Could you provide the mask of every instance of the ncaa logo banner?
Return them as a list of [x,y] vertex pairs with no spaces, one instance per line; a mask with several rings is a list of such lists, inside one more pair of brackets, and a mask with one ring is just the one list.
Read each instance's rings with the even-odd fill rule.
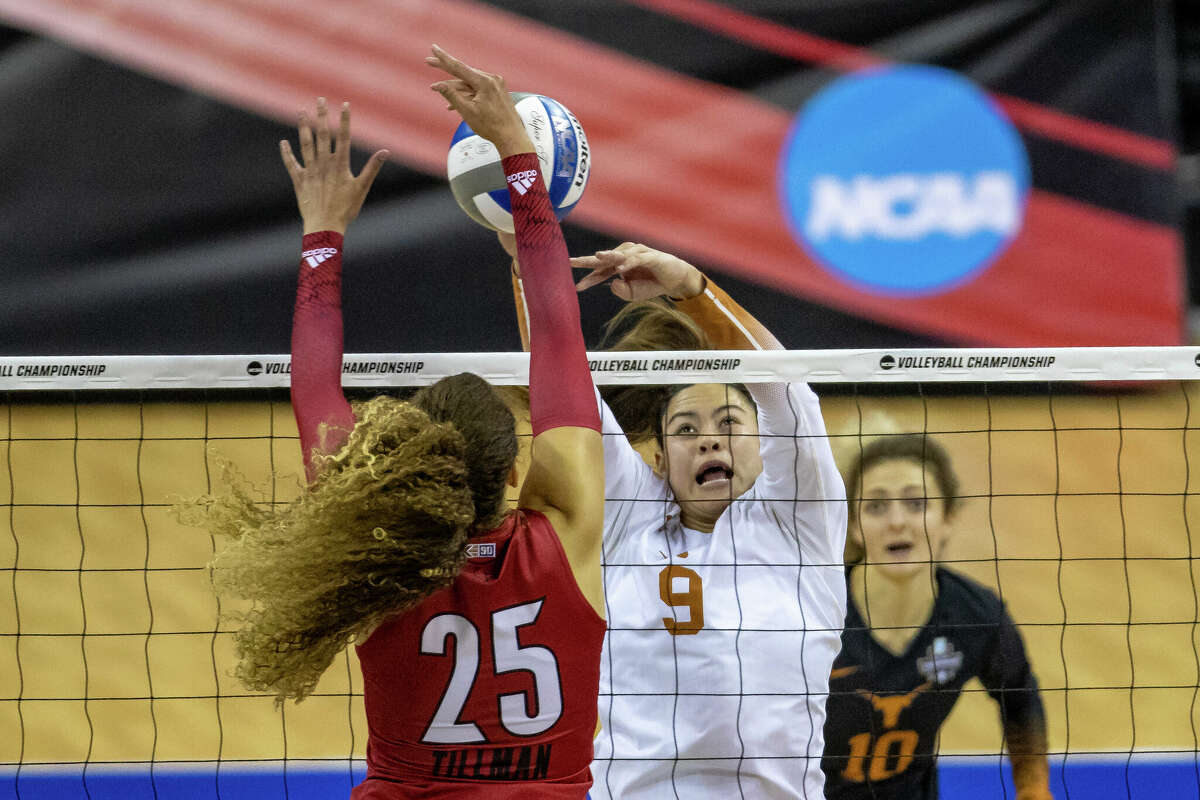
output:
[[942,293],[973,280],[1006,250],[1021,229],[1030,187],[1029,162],[1019,135],[990,99],[968,80],[954,72],[930,66],[900,66],[856,73],[839,78],[810,100],[798,115],[785,142],[780,163],[780,185],[785,215],[794,237],[820,266],[864,292],[905,295]]

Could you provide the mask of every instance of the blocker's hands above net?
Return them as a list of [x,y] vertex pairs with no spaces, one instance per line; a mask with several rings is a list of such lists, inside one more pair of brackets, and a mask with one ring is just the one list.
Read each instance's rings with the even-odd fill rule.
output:
[[344,233],[348,225],[358,214],[368,191],[388,154],[386,149],[374,153],[357,177],[353,175],[350,165],[350,103],[343,103],[339,128],[332,146],[325,98],[318,98],[315,141],[307,111],[300,111],[299,140],[303,165],[297,160],[288,141],[280,141],[281,157],[292,181],[303,222],[305,234],[328,230]]
[[613,249],[600,251],[591,256],[571,258],[572,267],[592,270],[575,285],[580,292],[611,279],[610,287],[613,294],[626,301],[636,301],[665,296],[681,299],[694,297],[705,290],[705,278],[695,267],[673,255],[639,244],[626,242]]
[[432,55],[425,58],[426,63],[448,74],[450,78],[434,82],[430,88],[439,93],[475,133],[491,141],[503,156],[532,151],[533,147],[522,121],[514,107],[513,101],[501,76],[481,71],[462,62],[436,45],[432,45]]

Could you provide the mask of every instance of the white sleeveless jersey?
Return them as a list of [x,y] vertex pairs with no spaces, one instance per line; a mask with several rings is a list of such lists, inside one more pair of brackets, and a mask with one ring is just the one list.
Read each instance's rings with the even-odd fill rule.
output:
[[830,670],[838,651],[847,606],[842,562],[846,528],[845,490],[830,449],[816,395],[804,383],[749,386],[758,407],[763,472],[749,491],[726,509],[710,535],[684,528],[669,488],[629,445],[608,407],[603,407],[606,490],[604,574],[608,629],[602,659],[599,704],[601,728],[596,740],[591,798],[802,798],[822,800],[824,780],[820,767]]

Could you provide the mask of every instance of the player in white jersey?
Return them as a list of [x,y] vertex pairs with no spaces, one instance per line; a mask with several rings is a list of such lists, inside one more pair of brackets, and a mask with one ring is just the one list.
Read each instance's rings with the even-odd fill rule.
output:
[[[680,387],[651,411],[663,434],[654,470],[634,451],[607,405],[602,408],[606,477],[604,564],[609,631],[601,664],[600,719],[593,770],[592,798],[823,798],[823,727],[830,670],[839,650],[846,605],[842,557],[846,528],[845,491],[829,446],[817,398],[803,382],[739,387],[713,383]],[[629,243],[573,262],[594,271],[579,284],[581,289],[614,277],[613,292],[627,301],[662,296],[690,298],[676,302],[721,348],[772,349],[781,347],[768,331],[689,264],[663,253]]]

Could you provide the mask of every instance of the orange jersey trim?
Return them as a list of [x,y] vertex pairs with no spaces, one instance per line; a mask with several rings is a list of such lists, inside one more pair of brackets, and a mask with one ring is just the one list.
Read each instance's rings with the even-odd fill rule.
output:
[[784,348],[769,330],[714,283],[711,278],[706,277],[707,285],[702,293],[693,298],[675,301],[676,307],[694,320],[708,336],[717,349],[758,350],[780,350]]

